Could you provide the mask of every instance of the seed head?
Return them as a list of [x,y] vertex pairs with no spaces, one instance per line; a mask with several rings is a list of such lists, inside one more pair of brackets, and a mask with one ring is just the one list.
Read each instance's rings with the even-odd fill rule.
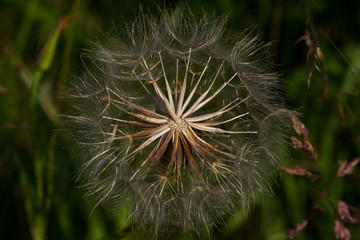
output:
[[263,44],[257,36],[251,37],[252,31],[248,30],[238,36],[225,33],[225,18],[204,15],[198,19],[188,9],[182,14],[159,10],[159,18],[144,12],[130,24],[124,26],[115,38],[99,43],[85,55],[87,59],[82,77],[75,78],[68,92],[73,111],[66,120],[74,147],[75,158],[80,160],[79,179],[83,180],[90,194],[97,198],[97,205],[102,203],[115,209],[126,202],[131,204],[129,217],[137,227],[148,229],[154,234],[170,231],[193,232],[200,234],[202,226],[209,232],[212,225],[217,225],[239,208],[246,210],[257,194],[270,191],[271,178],[278,162],[277,149],[282,143],[279,128],[287,118],[288,112],[285,108],[281,96],[281,85],[276,73],[272,73],[267,56],[268,44]]

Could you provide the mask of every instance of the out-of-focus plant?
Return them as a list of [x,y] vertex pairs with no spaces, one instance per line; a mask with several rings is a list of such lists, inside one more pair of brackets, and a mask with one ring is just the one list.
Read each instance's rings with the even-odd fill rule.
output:
[[[69,17],[60,17],[41,49],[36,65],[33,70],[16,54],[16,49],[8,42],[6,38],[0,38],[4,44],[4,51],[6,56],[17,69],[23,81],[23,88],[29,90],[30,96],[22,106],[25,109],[30,109],[29,119],[21,119],[26,122],[20,124],[9,122],[4,123],[4,127],[8,132],[13,133],[17,130],[21,130],[23,135],[30,134],[29,140],[25,145],[22,141],[19,145],[22,149],[27,147],[26,152],[31,158],[30,164],[25,162],[21,155],[22,151],[17,148],[11,156],[19,170],[19,179],[25,205],[25,211],[31,236],[35,240],[46,239],[46,233],[48,216],[52,205],[52,196],[54,188],[54,157],[52,152],[55,148],[56,138],[55,134],[48,138],[46,144],[41,143],[41,139],[45,138],[46,134],[39,128],[39,114],[40,108],[54,125],[57,122],[58,114],[53,102],[39,85],[44,75],[50,69],[55,53],[59,37],[63,30],[67,25]],[[23,166],[27,164],[31,166],[28,170]]]
[[[322,180],[321,188],[317,190],[316,194],[321,201],[331,206],[334,213],[334,233],[337,239],[346,240],[350,239],[351,235],[349,231],[345,226],[348,224],[358,224],[359,220],[351,216],[351,213],[358,215],[360,212],[358,208],[347,204],[347,203],[341,200],[335,200],[331,194],[331,189],[338,179],[352,173],[357,164],[360,162],[360,157],[354,159],[350,161],[343,161],[338,168],[337,173],[330,183],[327,183],[321,173],[317,161],[317,154],[313,147],[308,139],[308,132],[304,124],[294,115],[292,119],[294,129],[298,136],[299,137],[292,136],[291,138],[294,149],[305,151],[313,161],[316,171],[311,171],[300,165],[296,165],[292,167],[282,167],[282,170],[287,173],[294,176],[307,176],[313,182]],[[314,217],[319,213],[324,211],[324,209],[320,203],[314,203],[313,210],[304,221],[295,225],[294,228],[287,232],[286,239],[291,239],[296,235],[302,232],[308,224],[309,220]]]
[[[360,161],[360,158],[356,149],[346,149],[349,160],[343,161],[335,168],[335,164],[331,162],[332,158],[328,155],[327,160],[321,155],[325,152],[318,153],[313,146],[309,139],[309,133],[305,125],[296,116],[292,116],[292,121],[293,129],[296,134],[290,138],[293,146],[296,150],[306,152],[308,156],[312,161],[304,161],[302,165],[297,164],[291,167],[284,167],[281,169],[289,175],[298,176],[306,176],[311,182],[307,183],[317,187],[311,195],[317,197],[312,202],[312,209],[305,219],[297,224],[292,229],[287,232],[286,239],[291,239],[296,235],[302,232],[308,226],[309,220],[320,214],[326,214],[333,217],[333,231],[336,238],[344,240],[350,239],[351,235],[348,226],[354,224],[358,224],[359,220],[353,216],[359,216],[359,209],[345,202],[335,188],[338,182],[347,180],[346,176],[352,173]],[[353,120],[358,119],[357,109],[353,107],[359,99],[359,87],[360,79],[357,73],[358,67],[352,65],[343,52],[337,46],[322,27],[314,23],[310,10],[307,14],[307,26],[304,34],[296,42],[304,42],[307,48],[306,55],[306,62],[312,65],[307,77],[307,83],[308,91],[312,90],[310,85],[311,79],[314,75],[314,70],[319,71],[324,81],[314,83],[317,87],[317,91],[322,91],[321,98],[314,97],[309,101],[313,102],[317,101],[330,108],[326,114],[333,119],[340,119],[333,121],[339,123],[336,127],[340,136],[345,135],[348,142],[358,142],[351,134],[347,134],[348,128],[353,127],[352,132],[356,136],[356,130],[350,118]],[[328,67],[328,63],[326,58],[320,45],[320,35],[329,44],[340,59],[346,64],[348,72],[350,76],[344,77],[340,86],[335,85],[334,77],[329,72],[333,70]],[[322,129],[319,125],[322,132],[318,137],[322,137],[321,142],[326,142],[327,129]],[[334,154],[343,151],[339,145],[334,144],[331,149]],[[325,163],[320,161],[319,162],[318,157],[327,162],[327,168],[325,169],[320,165]],[[322,119],[323,123],[327,122],[327,119]],[[334,108],[335,116],[331,115]],[[339,106],[333,107],[334,102]],[[352,184],[346,184],[347,188]]]

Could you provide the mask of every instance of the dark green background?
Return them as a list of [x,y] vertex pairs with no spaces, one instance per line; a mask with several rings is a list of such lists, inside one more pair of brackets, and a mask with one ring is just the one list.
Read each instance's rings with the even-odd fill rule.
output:
[[[95,204],[90,197],[83,197],[85,190],[78,187],[73,178],[75,170],[65,143],[59,131],[56,115],[47,114],[53,107],[59,114],[63,110],[62,87],[72,76],[81,73],[80,54],[90,46],[90,42],[99,39],[114,26],[131,20],[139,9],[139,5],[156,11],[157,7],[185,7],[185,1],[170,1],[130,0],[126,1],[92,0],[1,0],[0,5],[0,239],[147,239],[131,227],[121,228],[125,216],[111,217],[100,207],[90,214]],[[254,25],[262,32],[264,41],[274,41],[271,49],[272,57],[286,81],[286,95],[289,106],[300,113],[300,119],[308,126],[310,140],[317,151],[320,170],[326,184],[330,184],[341,161],[353,159],[360,156],[360,122],[359,79],[356,75],[360,72],[360,1],[296,0],[211,0],[203,1],[189,1],[190,9],[199,13],[203,10],[220,15],[228,15],[228,26],[230,31],[237,32]],[[226,228],[221,231],[215,230],[214,239],[284,239],[287,231],[310,215],[314,204],[319,204],[326,210],[311,219],[306,230],[295,239],[335,239],[333,228],[336,217],[336,200],[341,199],[352,205],[360,206],[359,170],[355,169],[354,173],[336,181],[332,187],[330,197],[321,200],[317,196],[316,191],[325,188],[322,181],[312,182],[304,177],[294,177],[283,174],[275,180],[273,196],[263,196],[253,207],[253,211],[246,217],[239,213],[229,220]],[[313,67],[313,59],[306,63],[307,48],[304,42],[295,43],[304,33],[309,28],[315,46],[319,46],[326,60],[318,64],[321,72],[315,70],[308,88],[306,79]],[[60,16],[71,16],[69,24],[59,36],[54,52],[48,51],[49,57],[44,59],[41,50],[46,42],[50,43],[49,37]],[[288,166],[300,164],[316,172],[315,162],[305,153],[293,150],[289,144],[289,156],[284,156],[284,163]],[[38,78],[39,83],[34,106],[31,87],[27,82]],[[347,226],[355,239],[360,239],[359,225]],[[356,74],[352,74],[352,67]]]

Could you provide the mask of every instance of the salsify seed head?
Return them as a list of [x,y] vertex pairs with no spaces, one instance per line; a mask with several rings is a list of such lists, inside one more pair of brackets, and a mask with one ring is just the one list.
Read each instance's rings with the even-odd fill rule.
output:
[[276,170],[279,161],[278,148],[282,146],[282,128],[287,121],[289,113],[282,99],[281,82],[268,60],[268,44],[262,43],[260,39],[249,30],[237,35],[225,33],[225,17],[218,18],[204,14],[196,18],[188,9],[182,13],[163,10],[156,16],[143,12],[131,23],[120,28],[115,38],[110,38],[103,43],[97,43],[85,56],[83,75],[75,78],[68,92],[68,99],[72,107],[71,114],[66,115],[64,121],[70,132],[69,136],[74,150],[74,158],[80,161],[78,175],[91,195],[96,196],[97,204],[104,204],[115,209],[128,202],[129,216],[135,226],[146,229],[154,235],[169,231],[192,232],[200,233],[202,227],[209,231],[238,209],[246,210],[258,194],[270,192],[271,177]]

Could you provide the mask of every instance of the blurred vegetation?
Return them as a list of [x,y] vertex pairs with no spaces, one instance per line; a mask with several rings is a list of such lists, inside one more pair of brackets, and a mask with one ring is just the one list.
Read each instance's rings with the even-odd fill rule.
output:
[[[63,108],[62,92],[64,84],[73,76],[80,73],[81,62],[80,55],[94,41],[122,21],[131,19],[138,10],[141,3],[144,8],[156,10],[157,6],[180,7],[186,5],[185,1],[158,1],[42,0],[1,0],[0,5],[0,207],[0,239],[143,239],[147,237],[131,229],[121,213],[114,218],[99,207],[91,213],[95,204],[90,197],[83,197],[85,192],[74,183],[74,166],[59,131],[59,115]],[[194,12],[203,10],[221,15],[228,15],[228,25],[231,31],[237,32],[255,24],[263,32],[265,41],[274,41],[272,48],[273,58],[287,83],[286,92],[288,104],[300,113],[299,119],[308,127],[309,138],[318,155],[317,162],[324,181],[312,182],[308,179],[282,174],[274,185],[274,196],[261,198],[247,218],[240,213],[230,219],[222,231],[216,230],[214,239],[284,239],[287,231],[310,216],[314,204],[320,204],[325,210],[312,218],[303,232],[294,239],[335,239],[333,228],[337,215],[333,205],[338,199],[360,208],[360,169],[334,182],[328,198],[319,198],[316,192],[334,179],[341,161],[349,161],[360,156],[360,105],[359,94],[360,78],[360,1],[300,0],[296,1],[276,0],[209,0],[205,1],[195,0],[188,3]],[[292,149],[289,142],[290,155],[283,162],[288,166],[298,164],[316,172],[314,162],[306,153]],[[353,239],[360,239],[360,225],[348,225]]]

